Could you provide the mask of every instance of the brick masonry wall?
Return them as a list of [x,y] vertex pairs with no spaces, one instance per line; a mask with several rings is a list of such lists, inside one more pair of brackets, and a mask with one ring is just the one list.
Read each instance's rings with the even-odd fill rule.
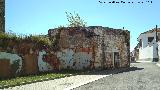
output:
[[[81,70],[92,69],[103,69],[119,67],[128,67],[130,62],[129,61],[129,50],[130,44],[129,46],[130,35],[129,31],[123,30],[117,30],[109,28],[99,27],[88,27],[84,28],[65,28],[55,29],[55,31],[48,31],[50,32],[54,32],[50,35],[49,35],[51,39],[53,38],[56,40],[52,49],[48,47],[44,46],[38,48],[36,44],[32,41],[21,41],[18,43],[13,40],[0,40],[0,43],[6,43],[7,47],[0,47],[0,53],[4,53],[0,57],[0,61],[7,60],[11,61],[10,62],[10,66],[16,68],[13,70],[11,70],[12,75],[22,74],[35,74],[39,72],[54,71],[54,70],[69,69]],[[6,71],[2,70],[0,70],[4,72]],[[10,55],[9,57],[7,56]],[[5,62],[0,62],[3,63]],[[5,72],[8,73],[10,72]]]
[[50,29],[49,32],[49,36],[52,38],[54,38],[56,34],[57,35],[59,29],[60,33],[60,37],[58,40],[58,46],[60,50],[57,54],[57,56],[61,63],[63,63],[63,68],[67,68],[80,69],[86,68],[90,69],[97,68],[103,69],[101,68],[128,67],[130,63],[129,58],[130,60],[130,36],[130,32],[126,30],[114,29],[106,27],[101,27],[93,26],[95,27],[77,28],[68,28],[54,29]]

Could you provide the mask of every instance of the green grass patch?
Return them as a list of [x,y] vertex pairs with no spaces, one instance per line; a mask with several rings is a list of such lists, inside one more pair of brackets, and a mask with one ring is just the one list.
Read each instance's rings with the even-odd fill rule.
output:
[[4,89],[5,88],[17,86],[27,84],[38,82],[44,81],[51,80],[59,78],[61,78],[69,76],[83,74],[88,73],[88,71],[76,70],[61,70],[61,71],[44,73],[39,73],[38,75],[34,75],[24,76],[12,78],[3,80],[0,80],[0,89]]
[[64,74],[52,73],[54,74],[51,73],[49,74],[34,75],[26,76],[13,78],[9,79],[3,80],[0,81],[0,87],[1,89],[4,88],[16,86],[26,84],[37,82],[48,80],[59,78],[61,78],[66,76],[69,74]]

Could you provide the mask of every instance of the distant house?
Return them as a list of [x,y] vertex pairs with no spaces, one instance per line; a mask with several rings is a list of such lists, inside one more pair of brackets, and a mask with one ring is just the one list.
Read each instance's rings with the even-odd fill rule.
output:
[[130,51],[130,61],[133,62],[135,61],[135,51],[134,49],[131,53]]
[[132,51],[130,55],[131,55],[131,61],[135,62],[136,61],[139,59],[139,52],[138,45],[140,44],[137,44],[133,51]]
[[62,68],[82,69],[89,68],[89,69],[98,68],[111,68],[128,67],[130,64],[130,32],[127,30],[115,29],[107,27],[97,26],[91,26],[82,28],[72,27],[66,27],[53,29],[49,29],[48,34],[48,36],[56,42],[54,46],[55,47],[58,49],[56,52],[57,57],[60,61],[61,66],[63,66]]
[[160,38],[160,28],[156,29],[156,28],[153,29],[140,34],[138,38],[139,43],[138,44],[138,54],[139,52],[138,59],[141,60],[151,61],[155,62],[153,61],[158,61],[159,57],[158,52],[159,52],[158,47],[159,49],[159,42],[158,42]]

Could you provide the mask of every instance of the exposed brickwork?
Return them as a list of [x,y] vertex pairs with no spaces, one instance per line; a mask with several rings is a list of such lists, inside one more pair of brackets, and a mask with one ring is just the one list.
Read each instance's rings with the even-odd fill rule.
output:
[[[69,66],[70,67],[75,68],[70,64],[72,64],[73,62],[75,67],[75,62],[78,66],[80,66],[84,68],[91,68],[89,69],[96,68],[120,67],[125,67],[129,66],[130,62],[129,63],[130,55],[130,32],[126,30],[116,29],[106,27],[96,26],[92,26],[84,28],[72,27],[56,29],[51,29],[48,31],[49,33],[50,38],[54,38],[57,34],[59,30],[61,31],[59,35],[60,35],[60,38],[57,40],[60,41],[56,43],[58,43],[59,50],[62,51],[70,49],[72,53],[72,56],[67,55],[66,53],[71,53],[66,51],[64,57],[63,55],[59,56],[62,61],[66,62],[71,65]],[[83,57],[90,61],[89,62],[85,60],[84,63],[85,63],[89,66],[84,65],[78,61],[84,62],[83,61]],[[66,60],[62,59],[62,57],[70,58],[69,62]],[[79,53],[84,53],[79,55],[82,55],[80,56],[74,56],[78,54]],[[77,58],[79,59],[74,59]],[[88,56],[87,54],[88,52]]]
[[[54,42],[52,47],[41,45],[40,45],[34,41],[28,40],[21,40],[17,42],[18,41],[12,40],[0,40],[0,43],[2,43],[5,45],[0,46],[0,52],[5,54],[3,58],[1,56],[0,60],[3,59],[8,59],[11,61],[16,61],[18,57],[19,58],[20,58],[19,66],[13,71],[19,72],[22,74],[35,74],[39,71],[41,72],[57,70],[66,69],[84,70],[89,69],[106,69],[111,68],[128,67],[130,63],[129,61],[130,59],[130,46],[129,42],[130,38],[130,32],[126,30],[121,30],[113,29],[105,27],[96,26],[92,27],[78,28],[61,28],[53,30],[54,29],[47,31],[51,33],[49,33],[50,39],[53,39]],[[11,56],[15,55],[15,60],[12,60]],[[10,55],[9,57],[6,55]]]

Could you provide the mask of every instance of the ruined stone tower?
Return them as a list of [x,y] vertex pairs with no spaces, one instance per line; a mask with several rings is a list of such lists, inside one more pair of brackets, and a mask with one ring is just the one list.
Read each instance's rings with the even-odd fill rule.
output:
[[0,0],[0,32],[5,32],[5,0]]

